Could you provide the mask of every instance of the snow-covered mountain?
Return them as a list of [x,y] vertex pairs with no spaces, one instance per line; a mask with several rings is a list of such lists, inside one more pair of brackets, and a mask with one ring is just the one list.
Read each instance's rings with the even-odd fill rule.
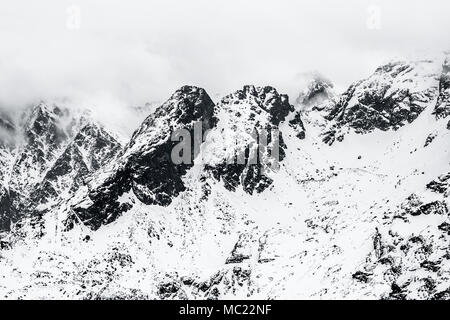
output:
[[325,134],[324,141],[331,144],[336,140],[342,140],[349,129],[359,133],[369,132],[375,129],[388,130],[396,130],[402,126],[415,120],[419,115],[431,102],[435,100],[439,92],[439,83],[436,79],[440,73],[445,74],[441,67],[431,60],[405,62],[404,61],[392,62],[378,68],[369,78],[358,81],[351,85],[347,91],[341,96],[326,118],[332,122],[329,130]]
[[38,213],[55,205],[55,201],[60,200],[78,188],[83,183],[83,179],[100,167],[105,161],[109,161],[120,148],[118,142],[103,129],[100,124],[94,122],[85,114],[72,111],[42,102],[25,110],[16,124],[11,119],[7,124],[9,143],[1,146],[2,177],[1,181],[3,210],[0,221],[2,230],[9,230],[12,224],[18,223],[20,228],[22,218],[41,217]]
[[296,102],[307,109],[316,108],[314,109],[326,107],[328,104],[324,102],[330,101],[336,97],[336,93],[334,88],[334,84],[330,80],[319,74],[315,73],[307,84],[305,88],[301,91],[298,97]]
[[[272,87],[246,86],[214,103],[205,90],[194,86],[183,86],[147,117],[123,147],[102,125],[85,117],[73,116],[70,111],[41,104],[29,110],[24,122],[16,124],[0,113],[0,127],[12,137],[0,145],[0,199],[2,238],[0,286],[0,296],[6,298],[155,298],[159,299],[300,298],[442,299],[450,297],[450,216],[450,131],[449,60],[393,61],[377,68],[372,75],[351,85],[343,94],[336,94],[330,81],[315,78],[292,106],[288,97]],[[170,156],[176,144],[171,134],[184,129],[202,146],[190,150],[193,163],[175,165]],[[257,147],[264,137],[255,133],[268,132],[263,148]],[[274,165],[277,142],[279,162]],[[197,136],[196,129],[208,134]]]

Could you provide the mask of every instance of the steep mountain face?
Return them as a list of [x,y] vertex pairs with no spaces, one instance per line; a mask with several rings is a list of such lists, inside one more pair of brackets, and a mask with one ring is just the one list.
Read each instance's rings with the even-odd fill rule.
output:
[[40,217],[44,209],[48,210],[63,198],[67,197],[82,185],[89,174],[95,171],[118,152],[120,146],[116,140],[99,125],[88,119],[86,115],[41,102],[40,104],[25,110],[22,116],[23,120],[16,124],[10,119],[1,122],[7,134],[7,141],[0,149],[0,163],[3,169],[1,173],[1,207],[0,230],[9,230],[12,224],[25,217],[36,216]]
[[9,229],[12,224],[29,214],[32,208],[29,199],[30,195],[38,185],[48,169],[62,151],[69,140],[75,123],[66,110],[61,109],[55,105],[51,106],[41,102],[36,106],[26,109],[22,117],[23,120],[18,124],[15,136],[15,144],[10,146],[11,154],[11,160],[7,174],[8,176],[5,186],[5,194],[8,195],[3,202],[4,212],[4,218],[3,229]]
[[56,199],[67,198],[80,188],[85,184],[85,180],[88,176],[101,168],[117,154],[121,148],[119,142],[107,132],[104,128],[97,124],[89,121],[77,134],[53,164],[46,172],[41,182],[31,194],[31,202],[44,207],[53,204]]
[[341,141],[351,128],[357,133],[367,133],[376,129],[385,130],[396,130],[408,123],[414,121],[426,107],[437,97],[439,90],[436,80],[439,76],[440,70],[435,61],[426,60],[415,62],[393,62],[380,67],[368,78],[354,83],[339,99],[330,113],[325,117],[332,122],[329,129],[324,135],[324,142],[331,144],[336,140]]
[[[278,165],[273,161],[282,161],[285,156],[285,147],[282,132],[279,131],[279,125],[294,109],[286,95],[280,94],[273,87],[262,87],[246,86],[242,89],[223,98],[217,107],[219,122],[218,127],[212,131],[210,139],[203,152],[206,156],[205,168],[215,179],[223,181],[225,188],[233,192],[241,184],[246,193],[261,192],[270,186],[272,182],[267,174],[271,166]],[[299,138],[304,138],[305,132],[299,113],[289,122],[295,129]]]
[[[286,298],[449,299],[450,261],[449,247],[450,239],[450,130],[444,117],[447,99],[446,68],[441,69],[441,61],[393,62],[382,66],[369,78],[356,82],[342,95],[325,98],[318,88],[318,101],[312,94],[295,106],[274,88],[247,86],[223,98],[215,106],[204,89],[184,86],[144,121],[123,149],[100,127],[90,124],[76,131],[46,169],[33,198],[39,203],[41,230],[37,236],[27,236],[2,248],[0,258],[0,298],[151,299],[223,299],[227,298],[278,299]],[[194,161],[175,165],[172,152],[180,145],[179,132],[189,133],[193,139],[181,153]],[[277,153],[274,146],[279,140],[278,162],[274,163]],[[8,203],[11,193],[5,194],[1,203]]]
[[442,72],[440,77],[439,90],[439,94],[436,106],[434,113],[439,118],[444,118],[450,115],[450,60],[448,57],[444,63]]
[[4,230],[9,230],[12,221],[16,221],[18,217],[18,211],[14,208],[13,203],[17,196],[16,192],[10,192],[8,185],[9,184],[11,167],[14,159],[13,148],[13,143],[16,137],[16,127],[10,117],[4,112],[0,112],[0,191],[0,232]]
[[302,116],[304,121],[308,122],[306,125],[310,127],[314,134],[319,134],[329,125],[329,121],[325,119],[334,108],[339,98],[334,89],[333,83],[329,80],[320,75],[316,74],[309,81],[306,86],[301,92],[297,100],[297,110],[296,117]]
[[[112,166],[107,168],[104,176],[102,176],[90,186],[90,190],[81,203],[73,207],[72,214],[67,221],[67,227],[72,229],[74,221],[80,220],[94,229],[113,221],[121,214],[131,208],[132,204],[125,200],[130,191],[141,202],[147,204],[169,205],[173,198],[186,189],[181,178],[193,164],[186,163],[177,165],[172,162],[171,153],[178,141],[172,141],[171,137],[173,133],[183,129],[189,131],[192,138],[195,123],[199,123],[203,133],[214,126],[216,122],[214,115],[214,103],[203,89],[189,86],[185,86],[178,90],[173,96],[146,119],[133,135],[129,143]],[[191,158],[196,157],[193,147]]]
[[16,196],[10,194],[7,187],[9,178],[9,173],[13,157],[11,147],[12,142],[14,139],[16,127],[6,114],[0,113],[0,187],[0,231],[2,230],[9,229],[12,220],[16,219],[17,213],[11,207],[12,199]]
[[18,195],[10,191],[6,188],[4,186],[0,186],[0,231],[9,230],[11,226],[11,224],[19,218],[19,213],[14,206],[14,200]]
[[15,158],[17,158],[12,167],[10,184],[10,188],[16,191],[26,198],[41,178],[43,173],[57,157],[69,139],[69,134],[62,124],[64,117],[63,110],[55,106],[48,106],[43,103],[41,103],[33,108],[25,121],[23,128],[23,142],[19,147]]

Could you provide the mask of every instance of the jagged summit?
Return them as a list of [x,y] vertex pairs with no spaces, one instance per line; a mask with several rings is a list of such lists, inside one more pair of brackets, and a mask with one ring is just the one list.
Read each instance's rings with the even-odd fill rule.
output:
[[294,109],[290,104],[288,95],[283,94],[279,94],[275,88],[268,86],[261,87],[250,85],[245,85],[242,90],[239,90],[223,98],[220,103],[221,105],[232,104],[238,104],[238,101],[244,101],[259,107],[270,114],[270,120],[272,124],[277,125],[284,120],[288,113]]
[[[288,115],[294,111],[294,107],[289,102],[288,95],[280,94],[275,88],[268,86],[264,87],[244,86],[243,89],[226,96],[218,103],[217,108],[218,112],[217,116],[220,120],[217,127],[211,132],[211,136],[215,143],[208,143],[204,149],[205,159],[205,170],[216,179],[222,181],[227,190],[234,191],[241,185],[246,193],[261,192],[268,188],[272,182],[271,178],[267,175],[267,165],[273,161],[267,148],[273,147],[270,142],[278,142],[277,155],[279,162],[284,159],[286,146],[284,142],[282,132],[278,130],[280,123],[286,120]],[[298,113],[289,124],[294,127],[300,139],[304,136],[304,128]],[[258,143],[262,143],[262,134],[267,134],[269,144],[261,150],[257,151]],[[251,161],[256,158],[257,163]]]
[[41,102],[24,110],[21,119],[14,126],[14,140],[9,149],[0,149],[0,161],[2,168],[0,178],[2,189],[0,200],[2,204],[2,228],[9,229],[10,225],[25,217],[32,217],[38,213],[37,206],[42,205],[48,208],[54,206],[54,202],[68,195],[80,186],[87,174],[97,170],[105,161],[110,159],[119,147],[117,141],[110,135],[100,125],[90,118],[87,112],[78,113],[57,105]]
[[32,193],[30,197],[33,204],[41,206],[40,211],[45,207],[52,206],[57,199],[66,198],[75,192],[85,184],[85,179],[111,161],[121,148],[120,143],[104,128],[96,122],[88,122],[79,131],[50,168],[46,171],[45,175],[40,183]]
[[328,79],[319,74],[314,74],[312,78],[308,83],[303,91],[298,95],[296,102],[301,105],[307,108],[319,108],[323,103],[328,101],[332,99],[336,96],[333,83]]
[[333,143],[335,139],[342,140],[345,132],[351,129],[358,133],[366,133],[377,129],[386,131],[390,129],[395,130],[415,120],[427,106],[437,97],[439,92],[438,80],[440,72],[438,64],[434,61],[428,60],[411,62],[397,61],[381,66],[368,78],[354,83],[338,99],[331,111],[325,118],[331,122],[328,130],[324,135],[324,142]]
[[70,138],[65,123],[66,114],[57,106],[49,106],[44,103],[40,103],[31,109],[24,122],[23,128],[20,133],[23,137],[23,140],[17,148],[17,159],[12,168],[12,177],[10,187],[27,196],[36,183],[42,178],[42,175],[48,167],[56,158]]
[[91,186],[91,190],[84,198],[82,203],[73,207],[73,214],[67,222],[69,229],[78,218],[94,229],[113,221],[121,214],[132,207],[132,203],[125,201],[127,194],[137,198],[141,203],[168,206],[176,196],[185,189],[182,177],[193,164],[175,165],[171,159],[171,152],[176,142],[171,140],[172,132],[183,129],[193,132],[195,122],[200,122],[203,133],[214,126],[217,120],[214,116],[214,104],[204,89],[192,86],[185,86],[178,90],[164,103],[151,114],[134,133],[130,141],[120,154],[116,162],[107,168],[107,173]]
[[[183,86],[172,95],[168,100],[155,110],[140,126],[133,134],[130,142],[127,147],[127,153],[135,152],[137,148],[148,146],[156,143],[155,139],[160,139],[158,129],[164,130],[169,129],[174,130],[181,126],[192,124],[192,122],[201,120],[205,122],[204,125],[209,127],[213,124],[215,120],[213,116],[214,110],[214,103],[204,89],[193,86]],[[165,131],[162,140],[170,139],[170,132]]]

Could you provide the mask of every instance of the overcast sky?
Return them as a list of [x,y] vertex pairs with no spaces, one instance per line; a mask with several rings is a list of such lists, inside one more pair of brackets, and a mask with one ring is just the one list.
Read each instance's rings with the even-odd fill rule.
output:
[[31,1],[16,0],[0,2],[0,106],[14,107],[42,99],[68,98],[106,106],[111,109],[114,105],[139,104],[149,101],[165,99],[181,85],[191,84],[203,87],[212,95],[231,92],[245,84],[274,85],[281,91],[296,95],[303,75],[317,70],[343,88],[353,81],[370,74],[378,64],[392,58],[426,52],[440,52],[450,48],[450,0],[373,0],[313,0],[307,1],[291,0],[154,0],[136,1],[92,0],[80,1],[49,0]]

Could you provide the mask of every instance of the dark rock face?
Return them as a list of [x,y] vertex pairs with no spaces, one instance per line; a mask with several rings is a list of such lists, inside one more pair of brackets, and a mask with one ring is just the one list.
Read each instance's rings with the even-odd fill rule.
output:
[[0,170],[0,186],[2,186],[5,178],[9,173],[7,169],[11,160],[12,156],[11,143],[14,138],[16,131],[14,124],[7,118],[0,114],[0,168],[3,170]]
[[360,271],[356,271],[352,276],[352,278],[360,282],[367,283],[370,281],[370,278],[372,274],[366,272]]
[[[178,129],[184,129],[190,132],[191,137],[198,140],[203,140],[194,136],[194,122],[201,122],[201,132],[204,133],[215,125],[217,121],[214,115],[214,104],[204,89],[186,86],[176,92],[169,101],[156,110],[141,126],[135,133],[125,153],[129,152],[132,156],[131,170],[133,171],[133,190],[138,199],[144,203],[149,204],[169,205],[174,197],[186,189],[181,178],[193,164],[174,164],[171,158],[172,149],[178,142],[171,141],[171,133]],[[191,141],[191,161],[197,156],[193,141]],[[145,150],[152,149],[150,154],[143,153],[142,145]],[[156,124],[162,120],[163,126]],[[197,141],[198,145],[203,141]]]
[[252,236],[253,235],[246,233],[242,233],[244,234],[240,234],[239,238],[234,247],[229,257],[227,258],[225,263],[228,264],[241,263],[250,258],[252,254],[250,245],[254,243],[255,241]]
[[[274,134],[279,133],[278,141],[279,145],[278,152],[280,161],[284,160],[286,145],[283,139],[282,133],[278,131],[278,126],[294,108],[289,102],[287,95],[279,94],[275,88],[269,86],[265,87],[244,86],[243,89],[225,97],[218,105],[218,110],[224,113],[232,127],[230,132],[224,131],[224,135],[233,135],[236,140],[243,143],[240,148],[235,145],[227,145],[227,148],[234,151],[231,156],[243,161],[231,161],[225,158],[218,163],[204,165],[206,170],[217,180],[223,181],[225,188],[234,192],[238,186],[242,185],[244,191],[250,194],[254,192],[262,192],[272,184],[272,179],[266,175],[267,165],[271,160],[272,154],[270,150],[271,144],[276,138]],[[300,128],[298,136],[304,139],[304,128],[299,114],[290,125]],[[262,136],[267,132],[267,148],[263,147],[258,150],[258,144],[262,144]]]
[[448,196],[450,191],[450,172],[449,174],[443,175],[434,180],[427,184],[427,188],[433,191],[434,192],[443,194]]
[[[411,103],[412,97],[408,91],[403,91],[399,92],[399,96],[395,97],[389,96],[385,98],[386,88],[383,91],[375,93],[367,93],[360,101],[360,105],[349,109],[340,116],[339,120],[343,120],[350,123],[351,126],[362,131],[369,131],[377,128],[382,130],[386,130],[392,127],[396,129],[402,125],[405,120],[410,123],[418,116],[423,109],[420,107]],[[411,111],[403,110],[393,111],[396,105],[405,101],[412,106]],[[333,118],[338,114],[336,109],[330,114],[329,119]]]
[[17,196],[14,192],[9,192],[6,181],[10,174],[9,169],[13,160],[13,143],[15,139],[16,127],[12,120],[7,115],[0,112],[0,231],[5,230],[9,230],[11,222],[17,220],[18,214],[13,205]]
[[419,75],[423,69],[430,69],[431,61],[422,61],[415,63],[395,62],[379,67],[371,77],[352,84],[346,92],[340,96],[335,105],[325,119],[335,122],[324,135],[324,142],[331,144],[336,140],[341,141],[344,137],[339,132],[342,127],[352,128],[358,133],[366,133],[377,129],[386,131],[391,129],[396,130],[406,124],[414,121],[425,108],[427,104],[436,97],[438,90],[435,80],[435,75],[430,72]]
[[19,217],[19,211],[15,208],[14,203],[17,196],[13,191],[11,192],[0,185],[0,231],[10,230],[11,223],[17,221]]
[[[447,59],[444,63],[442,73],[440,77],[439,88],[439,94],[436,106],[434,112],[437,118],[444,118],[450,116],[450,59]],[[448,127],[450,127],[450,123],[449,121]]]
[[293,106],[290,105],[288,96],[284,94],[279,94],[275,88],[269,86],[261,87],[257,87],[250,85],[246,85],[240,90],[223,98],[219,105],[226,105],[244,103],[246,102],[252,104],[251,109],[259,114],[263,111],[267,112],[270,115],[269,120],[271,124],[276,125],[283,121],[290,111],[293,111]]
[[388,298],[387,296],[387,300],[406,300],[407,296],[407,295],[405,292],[405,288],[400,287],[398,284],[394,283],[392,283],[391,286],[391,293],[390,291]]
[[426,139],[424,146],[425,147],[429,146],[434,140],[436,138],[436,134],[433,133],[429,135],[428,136]]
[[213,167],[206,165],[204,169],[211,173],[216,180],[223,181],[225,188],[230,191],[236,191],[237,187],[242,184],[243,190],[250,194],[251,194],[255,191],[259,193],[263,191],[273,183],[273,180],[266,176],[261,174],[260,170],[260,166],[256,165],[232,164],[226,164],[222,163]]
[[447,215],[449,211],[447,205],[445,201],[435,201],[424,203],[421,200],[416,194],[411,194],[401,206],[401,210],[405,213],[414,216],[418,216],[424,214],[426,215],[431,214]]
[[450,234],[450,224],[446,222],[443,223],[438,226],[438,229],[448,233]]
[[132,207],[132,202],[121,202],[120,197],[131,192],[140,201],[146,204],[153,204],[165,206],[169,205],[174,197],[186,189],[181,178],[193,164],[173,164],[171,157],[172,148],[179,142],[171,141],[171,134],[177,130],[184,129],[192,133],[195,121],[201,123],[202,133],[214,126],[217,121],[214,115],[214,104],[204,89],[190,86],[185,86],[175,92],[169,100],[162,105],[150,116],[143,123],[133,135],[131,141],[119,155],[117,161],[108,169],[112,172],[97,185],[92,187],[87,200],[89,204],[72,207],[74,214],[68,219],[66,224],[68,228],[72,227],[75,220],[80,220],[93,229],[97,229],[102,225],[114,221],[118,216]]
[[448,209],[446,203],[443,201],[435,201],[433,202],[427,203],[422,205],[415,210],[411,211],[410,214],[414,216],[417,216],[423,214],[427,215],[430,214],[439,214],[444,215],[448,214]]
[[294,130],[297,132],[296,137],[302,140],[305,139],[306,135],[304,125],[301,119],[301,115],[300,112],[296,112],[294,116],[294,118],[289,121],[289,125],[294,128]]

